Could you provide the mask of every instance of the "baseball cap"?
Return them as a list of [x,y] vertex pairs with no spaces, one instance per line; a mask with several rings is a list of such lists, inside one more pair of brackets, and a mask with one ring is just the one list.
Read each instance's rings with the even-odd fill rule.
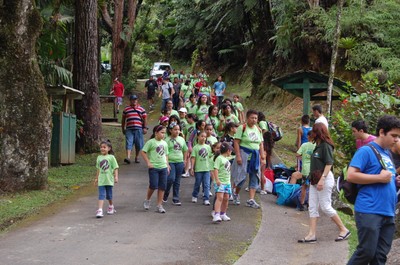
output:
[[135,95],[131,95],[129,99],[131,100],[135,100],[139,98]]
[[178,111],[180,112],[187,113],[187,109],[184,107],[180,108]]
[[169,117],[167,116],[162,116],[162,118],[161,116],[159,120],[160,124],[161,124],[165,122],[168,122],[169,121]]

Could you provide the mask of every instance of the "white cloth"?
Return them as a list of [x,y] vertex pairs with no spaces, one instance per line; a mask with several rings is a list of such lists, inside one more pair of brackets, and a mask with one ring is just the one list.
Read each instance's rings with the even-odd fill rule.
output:
[[316,122],[314,123],[322,123],[327,127],[325,128],[329,129],[329,125],[327,120],[325,116],[323,115],[322,115],[314,121]]
[[330,172],[326,177],[324,184],[323,190],[319,191],[317,190],[316,185],[310,185],[309,196],[309,214],[310,218],[315,217],[319,217],[319,207],[328,217],[332,217],[338,213],[333,209],[332,204],[332,192],[334,185],[334,179],[333,174],[334,173]]

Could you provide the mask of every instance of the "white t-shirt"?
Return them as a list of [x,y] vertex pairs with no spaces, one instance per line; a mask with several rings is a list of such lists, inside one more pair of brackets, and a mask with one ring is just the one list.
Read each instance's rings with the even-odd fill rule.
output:
[[323,123],[326,127],[328,130],[329,128],[328,122],[325,116],[323,115],[322,115],[314,121],[316,122],[314,123]]

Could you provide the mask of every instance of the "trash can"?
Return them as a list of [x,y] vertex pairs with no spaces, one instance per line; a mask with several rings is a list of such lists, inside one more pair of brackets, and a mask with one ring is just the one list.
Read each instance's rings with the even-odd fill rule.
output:
[[76,130],[76,115],[69,113],[62,112],[58,113],[53,113],[52,118],[53,125],[52,132],[51,149],[50,153],[51,165],[56,166],[60,164],[71,164],[75,163],[75,152]]

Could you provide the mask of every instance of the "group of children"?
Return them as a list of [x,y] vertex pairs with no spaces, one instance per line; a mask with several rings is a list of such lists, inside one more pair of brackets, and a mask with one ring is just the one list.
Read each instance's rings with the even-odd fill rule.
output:
[[[203,205],[208,206],[212,204],[213,208],[212,214],[214,223],[231,220],[227,215],[228,202],[232,197],[232,191],[235,187],[231,183],[231,165],[235,156],[233,149],[235,137],[239,124],[244,122],[243,108],[239,101],[239,97],[235,94],[234,101],[224,98],[219,107],[210,103],[210,97],[200,93],[196,99],[196,95],[190,95],[186,107],[182,107],[178,111],[174,110],[172,102],[166,102],[166,108],[157,125],[154,127],[151,139],[146,142],[141,152],[143,158],[149,169],[149,185],[143,206],[145,210],[149,210],[151,206],[151,198],[155,190],[157,190],[156,211],[160,213],[166,213],[163,203],[167,203],[172,188],[172,204],[178,206],[182,205],[180,197],[180,186],[181,178],[196,177],[191,198],[192,203],[196,203],[201,196]],[[118,179],[118,165],[115,159],[110,153],[112,150],[110,142],[103,142],[101,146],[101,154],[98,159],[97,167],[99,179],[106,176],[110,181],[104,185],[109,186],[104,196],[100,196],[102,188],[99,181],[99,208],[96,214],[97,218],[102,216],[103,199],[109,200],[108,214],[113,214],[115,210],[112,201],[112,189],[113,183],[111,177],[114,173],[116,183]],[[263,113],[258,113],[259,119],[258,127],[264,133],[267,157],[271,157],[273,142],[268,135],[268,128]],[[105,169],[102,165],[102,161],[107,159],[112,160]],[[213,185],[215,195],[214,200],[210,203],[211,191]],[[270,159],[267,159],[269,167],[271,166]],[[201,186],[203,194],[199,195]],[[206,111],[201,109],[206,106]]]

